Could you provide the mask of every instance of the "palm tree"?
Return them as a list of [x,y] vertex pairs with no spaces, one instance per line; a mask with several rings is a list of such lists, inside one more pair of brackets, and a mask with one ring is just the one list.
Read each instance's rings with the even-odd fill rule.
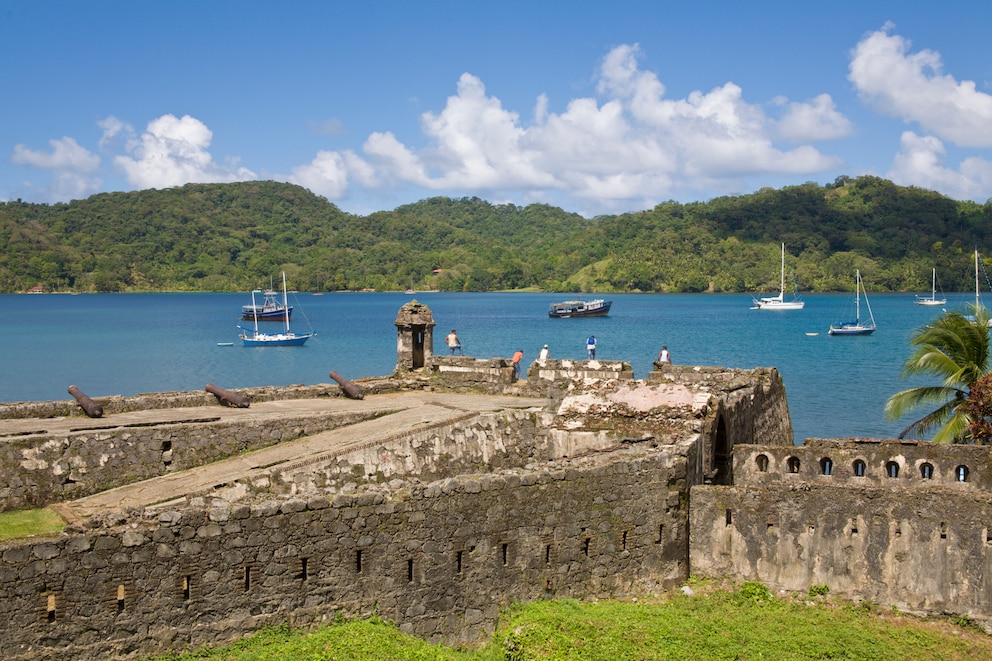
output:
[[965,440],[971,418],[969,399],[971,386],[987,373],[989,365],[989,312],[984,307],[976,309],[973,319],[958,313],[946,313],[933,322],[914,332],[910,343],[915,348],[903,367],[903,376],[927,374],[942,378],[942,385],[914,387],[897,393],[890,397],[885,406],[885,413],[894,420],[913,408],[938,404],[937,408],[911,424],[899,434],[900,440],[910,433],[922,435],[934,428],[939,427],[932,440],[936,442],[951,442]]

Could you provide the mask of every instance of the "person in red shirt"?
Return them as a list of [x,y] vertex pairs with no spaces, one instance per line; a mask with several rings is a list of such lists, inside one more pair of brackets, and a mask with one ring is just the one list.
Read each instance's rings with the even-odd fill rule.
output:
[[518,349],[513,355],[512,360],[514,381],[520,379],[520,363],[522,359],[523,355],[523,351]]

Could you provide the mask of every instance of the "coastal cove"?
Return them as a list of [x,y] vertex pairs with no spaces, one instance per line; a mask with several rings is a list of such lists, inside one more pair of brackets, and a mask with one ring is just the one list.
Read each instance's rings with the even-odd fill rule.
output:
[[872,294],[870,299],[879,330],[866,337],[829,337],[827,328],[847,315],[851,294],[807,294],[805,310],[783,311],[752,310],[749,294],[620,294],[603,297],[614,301],[609,317],[558,319],[547,316],[550,304],[576,295],[539,293],[425,293],[366,293],[290,294],[294,328],[318,332],[304,347],[243,347],[237,339],[240,307],[251,300],[248,294],[183,293],[166,294],[0,295],[6,313],[0,320],[4,377],[0,382],[0,401],[66,400],[69,384],[94,397],[165,391],[201,390],[208,382],[229,389],[254,386],[329,383],[332,370],[350,379],[390,374],[396,364],[396,312],[413,298],[430,306],[437,323],[435,353],[448,352],[439,338],[456,328],[468,355],[482,358],[510,356],[522,348],[526,365],[534,360],[541,346],[548,343],[552,358],[584,359],[586,337],[597,336],[597,358],[630,361],[636,378],[645,378],[662,345],[668,345],[676,364],[736,367],[777,367],[784,380],[797,443],[808,437],[895,437],[912,418],[889,422],[881,409],[889,395],[918,383],[899,377],[913,331],[948,310],[965,311],[974,294],[950,294],[945,307],[915,306],[913,294]]

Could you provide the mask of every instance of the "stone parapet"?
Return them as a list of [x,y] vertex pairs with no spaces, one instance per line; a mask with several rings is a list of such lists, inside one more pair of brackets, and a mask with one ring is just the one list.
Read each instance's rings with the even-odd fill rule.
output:
[[739,445],[734,448],[734,485],[749,487],[794,485],[804,481],[827,485],[841,483],[853,487],[900,487],[921,489],[948,488],[963,492],[992,492],[992,446],[938,445],[928,441],[864,439],[808,439],[804,445],[790,447],[759,445]]

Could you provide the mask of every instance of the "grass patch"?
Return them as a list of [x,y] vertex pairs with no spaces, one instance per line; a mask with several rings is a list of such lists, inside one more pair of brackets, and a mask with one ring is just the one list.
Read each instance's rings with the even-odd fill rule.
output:
[[54,511],[47,509],[34,509],[0,513],[0,540],[57,532],[61,531],[65,525],[64,520]]
[[470,661],[593,660],[636,659],[644,660],[721,659],[856,659],[895,660],[931,658],[964,660],[992,658],[992,638],[973,627],[961,627],[948,620],[927,620],[826,600],[809,601],[807,597],[779,597],[759,588],[760,584],[747,584],[736,590],[719,589],[693,583],[698,595],[690,597],[679,595],[649,603],[556,601],[514,605],[503,616],[493,640],[477,650],[465,651],[425,643],[378,619],[340,622],[308,632],[281,628],[268,629],[231,646],[160,658],[169,661],[208,659],[238,661],[279,659],[287,661],[322,660]]

